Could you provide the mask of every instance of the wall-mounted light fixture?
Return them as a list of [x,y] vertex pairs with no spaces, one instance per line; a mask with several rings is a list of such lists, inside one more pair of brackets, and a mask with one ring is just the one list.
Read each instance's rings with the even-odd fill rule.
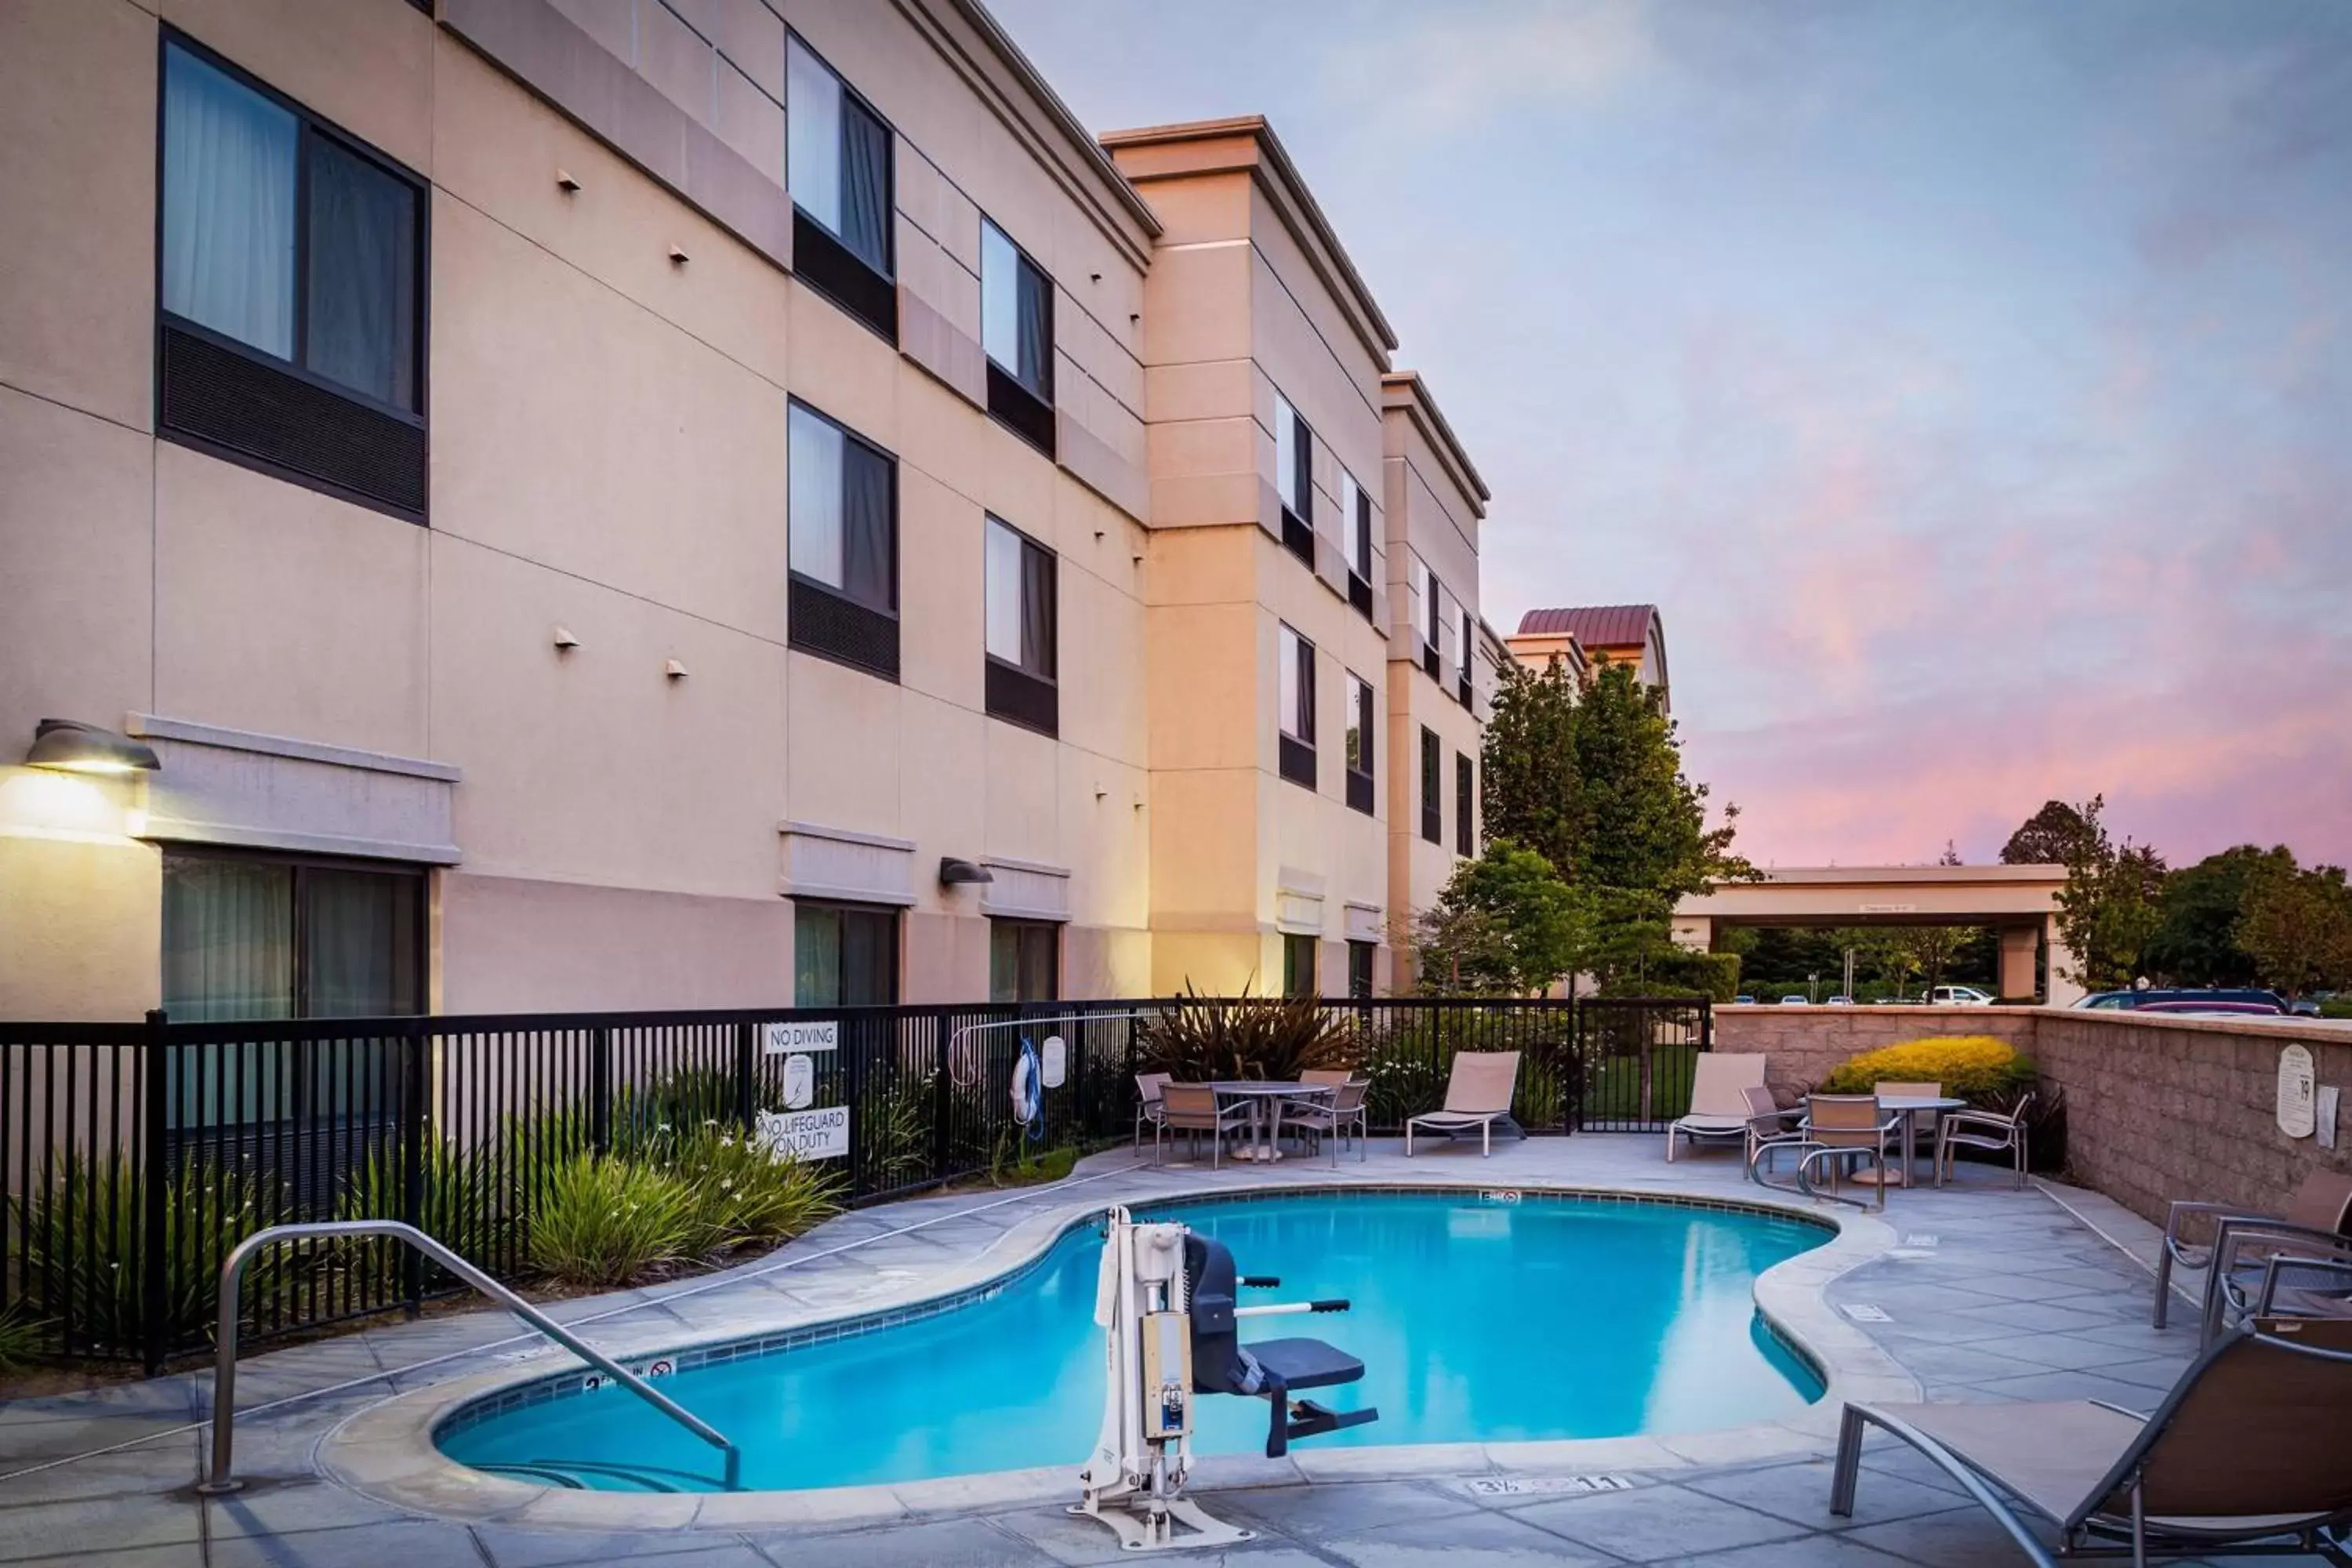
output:
[[985,884],[993,882],[992,872],[971,860],[944,856],[940,863],[939,880],[943,887],[951,887],[962,884]]
[[673,681],[686,678],[689,672],[687,666],[680,660],[674,658],[666,660],[665,670],[666,677]]
[[683,247],[674,244],[668,248],[668,257],[674,266],[684,266],[690,259],[688,254]]
[[109,774],[160,771],[161,763],[154,751],[145,743],[102,727],[68,720],[43,719],[37,724],[35,742],[26,758],[26,765],[74,773]]
[[582,183],[566,170],[559,167],[555,173],[556,183],[561,190],[568,195],[576,194],[582,189]]
[[566,626],[558,624],[552,630],[552,646],[560,651],[569,651],[581,646],[579,638]]

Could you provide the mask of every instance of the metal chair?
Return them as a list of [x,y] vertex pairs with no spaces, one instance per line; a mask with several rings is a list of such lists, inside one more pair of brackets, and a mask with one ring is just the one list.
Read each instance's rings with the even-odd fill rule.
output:
[[[1319,1142],[1330,1139],[1333,1165],[1336,1169],[1340,1137],[1352,1136],[1361,1162],[1368,1159],[1368,1079],[1349,1079],[1342,1075],[1329,1101],[1291,1101],[1283,1108],[1283,1126],[1300,1130]],[[1322,1081],[1309,1073],[1301,1081]]]
[[2035,1100],[2034,1092],[2027,1091],[2007,1114],[1971,1109],[1950,1112],[1941,1119],[1937,1136],[1936,1163],[1938,1184],[1950,1180],[1954,1147],[1962,1146],[2011,1154],[2018,1190],[2025,1187],[2029,1157],[2027,1119]]
[[[2309,1172],[2281,1210],[2274,1214],[2222,1203],[2176,1201],[2169,1205],[2158,1266],[2152,1326],[2166,1327],[2171,1276],[2176,1267],[2210,1270],[2223,1225],[2232,1221],[2284,1225],[2325,1234],[2352,1234],[2352,1174],[2322,1169]],[[2188,1239],[2192,1220],[2211,1220],[2216,1230],[2214,1242],[2200,1245]],[[2212,1274],[2209,1272],[2207,1296],[2210,1300]]]
[[[1852,1096],[1814,1094],[1808,1097],[1805,1119],[1797,1136],[1762,1141],[1749,1164],[1749,1177],[1761,1184],[1858,1207],[1874,1206],[1813,1185],[1816,1169],[1828,1170],[1832,1189],[1847,1175],[1846,1166],[1853,1165],[1853,1179],[1860,1180],[1862,1164],[1872,1166],[1876,1188],[1875,1206],[1883,1210],[1890,1174],[1886,1153],[1891,1136],[1905,1119],[1901,1112],[1882,1116],[1874,1095]],[[1766,1179],[1762,1173],[1769,1156],[1784,1150],[1801,1151],[1794,1190]]]
[[1161,1092],[1173,1076],[1167,1073],[1142,1073],[1134,1076],[1139,1097],[1135,1118],[1133,1147],[1139,1149],[1142,1132],[1148,1125],[1157,1131],[1162,1117]]
[[1186,1132],[1192,1135],[1192,1157],[1197,1160],[1199,1135],[1204,1131],[1213,1134],[1213,1170],[1220,1163],[1223,1134],[1229,1131],[1245,1129],[1253,1124],[1254,1110],[1247,1102],[1239,1100],[1221,1104],[1213,1088],[1207,1084],[1188,1084],[1171,1081],[1162,1086],[1161,1100],[1162,1111],[1155,1142],[1155,1164],[1161,1163],[1165,1137],[1171,1132]]

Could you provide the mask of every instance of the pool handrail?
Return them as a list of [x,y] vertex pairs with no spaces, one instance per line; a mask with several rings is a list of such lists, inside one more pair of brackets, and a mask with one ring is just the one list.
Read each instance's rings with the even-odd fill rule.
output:
[[324,1237],[380,1237],[404,1242],[668,1416],[724,1455],[724,1490],[740,1490],[741,1452],[737,1446],[604,1352],[597,1351],[516,1293],[422,1230],[399,1221],[361,1219],[292,1223],[264,1227],[237,1245],[223,1262],[220,1279],[210,1469],[195,1490],[207,1497],[233,1493],[243,1484],[233,1478],[234,1399],[241,1276],[247,1260],[264,1247],[289,1240]]

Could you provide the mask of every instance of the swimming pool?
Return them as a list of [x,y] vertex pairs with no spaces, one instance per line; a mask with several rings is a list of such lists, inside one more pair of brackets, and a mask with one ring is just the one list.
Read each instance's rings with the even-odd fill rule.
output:
[[[1759,1213],[1667,1203],[1540,1194],[1350,1191],[1157,1205],[1138,1217],[1171,1217],[1228,1244],[1244,1272],[1279,1275],[1281,1300],[1347,1296],[1353,1311],[1256,1333],[1313,1332],[1362,1357],[1364,1381],[1329,1393],[1335,1407],[1379,1406],[1379,1422],[1308,1441],[1308,1447],[1593,1437],[1721,1428],[1790,1415],[1821,1396],[1821,1382],[1757,1318],[1751,1290],[1758,1273],[1831,1238],[1827,1227]],[[1092,1322],[1100,1227],[1085,1225],[992,1291],[926,1316],[725,1360],[684,1357],[684,1370],[653,1369],[665,1392],[741,1446],[746,1489],[779,1489],[874,1484],[1083,1461],[1097,1432],[1102,1400],[1101,1332]],[[458,1411],[436,1436],[443,1453],[466,1464],[556,1484],[623,1490],[718,1489],[713,1453],[632,1396],[576,1373]],[[1255,1453],[1265,1441],[1265,1411],[1259,1400],[1208,1397],[1197,1406],[1196,1452]]]

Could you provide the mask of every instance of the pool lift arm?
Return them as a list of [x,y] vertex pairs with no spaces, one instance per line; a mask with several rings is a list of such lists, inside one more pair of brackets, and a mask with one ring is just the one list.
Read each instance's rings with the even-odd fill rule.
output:
[[1175,1223],[1136,1223],[1125,1208],[1113,1206],[1098,1275],[1096,1321],[1106,1331],[1106,1394],[1102,1424],[1094,1451],[1081,1471],[1082,1500],[1067,1511],[1098,1519],[1132,1552],[1223,1546],[1254,1540],[1254,1532],[1216,1521],[1184,1493],[1192,1460],[1192,1395],[1197,1392],[1245,1394],[1270,1401],[1269,1457],[1286,1452],[1287,1440],[1374,1421],[1377,1411],[1332,1412],[1311,1401],[1288,1398],[1292,1388],[1352,1381],[1361,1376],[1362,1363],[1317,1341],[1289,1340],[1241,1348],[1233,1323],[1237,1318],[1347,1310],[1345,1300],[1237,1308],[1232,1300],[1235,1285],[1277,1285],[1276,1279],[1234,1278],[1230,1253]]

